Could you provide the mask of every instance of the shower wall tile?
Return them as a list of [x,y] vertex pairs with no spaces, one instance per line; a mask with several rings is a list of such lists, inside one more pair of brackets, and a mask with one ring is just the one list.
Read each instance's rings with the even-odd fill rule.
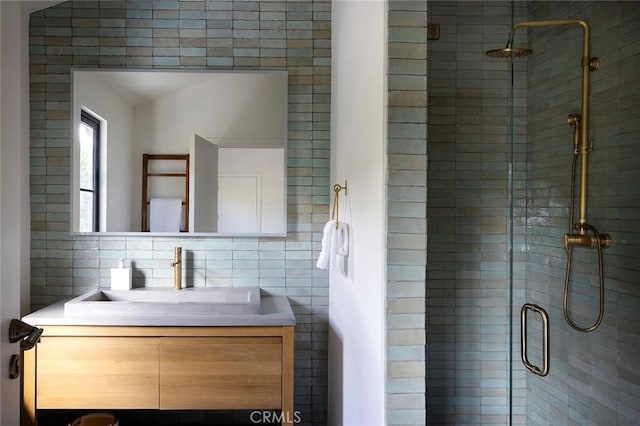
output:
[[388,105],[387,118],[388,124],[387,155],[388,176],[387,189],[388,216],[387,223],[387,362],[386,397],[388,406],[386,424],[393,425],[408,425],[423,424],[425,420],[425,296],[424,288],[426,255],[426,117],[427,95],[426,58],[427,52],[426,29],[426,3],[406,1],[390,1],[388,16],[389,42],[387,46],[388,60]]
[[[302,424],[326,424],[327,385],[328,279],[326,272],[314,269],[314,259],[319,255],[322,227],[327,217],[330,191],[329,174],[329,138],[331,1],[192,1],[134,0],[99,2],[67,2],[32,15],[30,24],[31,132],[30,148],[32,229],[31,254],[31,298],[34,309],[99,286],[109,287],[111,270],[121,257],[132,263],[134,285],[172,286],[170,263],[174,246],[182,246],[185,254],[185,274],[197,286],[259,286],[271,294],[289,296],[296,316],[295,407],[301,412]],[[157,67],[211,69],[287,69],[289,77],[288,206],[288,233],[286,238],[245,238],[69,236],[70,127],[70,70],[73,66],[150,68]],[[149,418],[148,425],[160,420]]]

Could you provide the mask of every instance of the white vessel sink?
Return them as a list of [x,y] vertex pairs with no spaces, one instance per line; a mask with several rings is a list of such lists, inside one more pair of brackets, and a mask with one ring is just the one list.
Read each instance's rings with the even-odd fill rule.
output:
[[257,287],[241,288],[192,288],[180,290],[151,288],[145,288],[130,290],[119,290],[97,289],[84,294],[69,301],[64,304],[64,315],[69,318],[118,317],[183,317],[192,315],[203,316],[228,315],[253,315],[260,314],[261,304],[260,289]]

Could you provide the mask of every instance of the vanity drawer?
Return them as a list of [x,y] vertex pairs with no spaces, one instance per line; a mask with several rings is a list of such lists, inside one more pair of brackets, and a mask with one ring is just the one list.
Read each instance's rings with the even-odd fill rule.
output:
[[92,409],[96,408],[113,409],[142,408],[158,408],[158,338],[108,337],[43,337],[37,347],[37,406],[42,409],[57,408]]
[[278,337],[210,337],[204,338],[194,337],[161,338],[160,345],[159,367],[160,375],[160,409],[273,409],[282,407],[282,360],[283,354],[282,339]]

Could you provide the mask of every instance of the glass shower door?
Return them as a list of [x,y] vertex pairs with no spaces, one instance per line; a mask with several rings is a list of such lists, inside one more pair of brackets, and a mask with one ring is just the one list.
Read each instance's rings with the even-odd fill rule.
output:
[[[499,424],[524,423],[525,375],[519,356],[519,332],[517,319],[524,300],[524,288],[526,251],[524,214],[526,185],[524,181],[526,121],[524,115],[526,79],[523,65],[516,63],[512,71],[509,61],[487,58],[483,52],[504,43],[514,16],[526,12],[526,4],[517,1],[513,10],[511,2],[428,1],[429,22],[440,24],[440,39],[428,44],[428,195],[427,212],[429,228],[427,279],[427,425]],[[537,362],[532,345],[531,362]]]

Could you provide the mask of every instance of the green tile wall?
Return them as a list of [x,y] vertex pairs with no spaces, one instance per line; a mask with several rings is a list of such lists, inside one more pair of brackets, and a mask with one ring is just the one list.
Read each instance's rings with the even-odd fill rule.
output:
[[388,63],[387,86],[388,90],[387,133],[387,301],[386,305],[387,373],[386,381],[387,425],[410,425],[425,424],[425,284],[426,244],[426,174],[427,170],[426,143],[427,72],[426,2],[404,1],[390,1],[388,15]]
[[[604,251],[605,303],[604,320],[598,329],[590,333],[580,333],[569,328],[563,317],[562,306],[566,257],[560,235],[567,233],[572,132],[566,121],[567,114],[580,112],[580,61],[583,31],[577,26],[538,28],[529,32],[530,46],[535,52],[528,60],[528,115],[529,124],[527,184],[527,238],[528,244],[526,298],[548,310],[551,324],[550,371],[548,378],[527,377],[527,419],[530,424],[554,424],[633,425],[640,419],[640,369],[637,362],[640,345],[640,288],[637,277],[640,270],[640,228],[636,225],[640,204],[640,167],[634,158],[640,155],[640,75],[640,8],[637,2],[625,1],[615,3],[573,1],[569,2],[536,2],[529,5],[529,19],[571,18],[587,20],[591,29],[591,55],[601,58],[601,69],[591,73],[590,120],[590,136],[594,148],[589,157],[588,200],[587,221],[614,238],[614,245]],[[583,327],[594,322],[598,309],[597,255],[595,250],[576,249],[570,296],[570,309],[573,320]]]
[[[213,286],[258,285],[269,293],[289,296],[297,318],[295,364],[295,405],[304,424],[326,424],[328,279],[326,272],[313,267],[319,253],[322,227],[328,216],[329,191],[329,140],[331,4],[328,0],[298,1],[190,1],[132,0],[128,1],[79,1],[67,2],[32,15],[30,29],[31,125],[31,297],[34,309],[97,286],[108,286],[110,270],[121,256],[137,263],[133,282],[146,284],[151,277],[156,285],[171,285],[169,261],[174,246],[181,245],[190,255],[189,276],[200,283]],[[288,208],[288,232],[286,238],[175,238],[120,236],[69,236],[70,131],[70,67],[233,69],[283,69],[289,73]]]

